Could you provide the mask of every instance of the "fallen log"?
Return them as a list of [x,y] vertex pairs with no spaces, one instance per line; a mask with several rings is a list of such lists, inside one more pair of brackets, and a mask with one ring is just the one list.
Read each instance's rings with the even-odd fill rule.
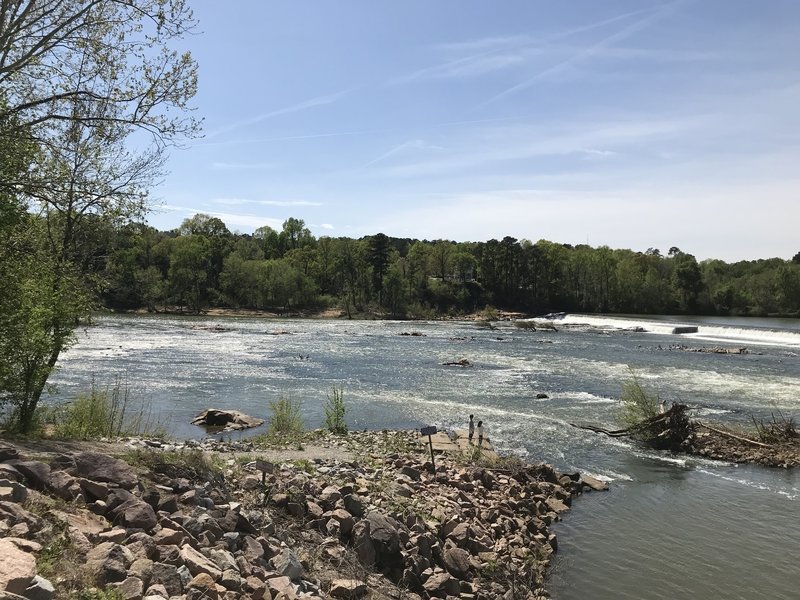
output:
[[679,404],[674,404],[669,410],[644,420],[638,424],[627,428],[616,430],[608,430],[604,428],[592,425],[581,425],[570,423],[571,426],[578,428],[602,433],[611,437],[622,437],[635,434],[659,424],[669,421],[675,415],[682,413],[686,410],[686,406]]
[[704,423],[698,421],[697,423],[698,425],[716,433],[720,435],[734,439],[740,441],[753,445],[765,448],[772,448],[772,445],[757,441],[742,437],[726,431],[715,428]]

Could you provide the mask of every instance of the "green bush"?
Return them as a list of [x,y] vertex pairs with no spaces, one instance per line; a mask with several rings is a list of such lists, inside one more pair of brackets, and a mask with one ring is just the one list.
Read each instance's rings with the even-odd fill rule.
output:
[[85,440],[106,437],[137,436],[164,437],[165,432],[154,424],[151,412],[144,404],[134,405],[131,400],[129,386],[118,379],[114,385],[100,390],[93,382],[90,391],[79,395],[70,403],[52,411],[49,418],[53,426],[53,432],[56,437]]
[[282,398],[277,401],[269,401],[270,413],[268,421],[268,434],[272,436],[281,435],[292,436],[303,433],[304,425],[301,415],[301,403],[298,401],[293,401],[286,398]]
[[622,403],[622,407],[618,417],[619,421],[626,427],[634,427],[642,423],[642,422],[659,414],[659,407],[660,401],[658,396],[643,387],[640,382],[633,369],[630,369],[631,378],[623,383],[622,393],[620,399]]
[[346,434],[348,429],[345,418],[346,409],[343,398],[343,390],[333,386],[332,393],[327,395],[327,400],[324,407],[325,415],[325,427],[332,432],[336,434]]

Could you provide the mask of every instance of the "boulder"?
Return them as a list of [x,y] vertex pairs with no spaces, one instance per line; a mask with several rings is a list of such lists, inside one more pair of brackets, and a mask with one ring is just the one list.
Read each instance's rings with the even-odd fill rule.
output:
[[55,594],[55,587],[50,581],[38,575],[36,575],[24,593],[24,597],[28,600],[51,600]]
[[150,586],[158,585],[163,586],[167,593],[168,597],[180,595],[182,593],[183,583],[182,579],[175,565],[163,563],[152,563]]
[[2,538],[0,542],[0,593],[5,592],[22,595],[31,583],[36,575],[36,559],[34,555],[20,548],[12,538]]
[[75,478],[63,471],[51,471],[48,478],[47,487],[52,490],[55,495],[64,500],[70,501],[76,498],[81,492],[81,488]]
[[43,490],[47,488],[48,483],[51,470],[50,466],[45,463],[38,461],[30,461],[14,460],[9,463],[23,475],[28,486],[34,489]]
[[73,475],[95,481],[111,483],[125,489],[131,489],[136,485],[138,479],[133,469],[124,461],[96,452],[81,452],[74,456],[75,467]]
[[157,523],[157,518],[153,509],[149,504],[135,498],[128,500],[115,509],[115,521],[120,523],[128,528],[143,529],[149,531],[153,529]]
[[207,573],[215,580],[219,579],[223,572],[209,559],[190,546],[181,547],[180,555],[189,571],[195,576],[201,573]]
[[121,582],[127,578],[127,569],[132,561],[132,557],[127,549],[120,545],[112,542],[104,542],[94,548],[86,555],[86,568],[93,577],[98,586],[104,587],[112,583]]
[[296,554],[287,548],[271,559],[276,572],[283,576],[285,576],[294,581],[298,580],[304,575],[304,568]]
[[200,413],[192,420],[192,424],[199,425],[215,429],[219,428],[223,431],[231,431],[260,426],[264,423],[263,419],[255,418],[238,411],[210,408]]
[[398,580],[402,574],[404,560],[401,551],[400,537],[398,533],[398,524],[392,519],[380,513],[373,511],[368,514],[364,520],[369,524],[369,537],[375,550],[375,565],[393,580]]
[[344,507],[349,513],[355,517],[360,518],[364,516],[364,507],[363,503],[360,498],[353,494],[347,494],[343,499]]
[[470,554],[461,548],[453,547],[445,549],[443,557],[445,567],[450,574],[459,579],[465,579],[470,569]]

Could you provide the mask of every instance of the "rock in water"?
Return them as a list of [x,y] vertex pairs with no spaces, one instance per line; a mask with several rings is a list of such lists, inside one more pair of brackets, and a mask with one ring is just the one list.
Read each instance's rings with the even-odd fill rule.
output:
[[205,426],[212,428],[221,428],[222,431],[231,431],[260,426],[264,423],[263,419],[255,418],[238,411],[232,411],[210,408],[202,412],[193,419],[192,424]]

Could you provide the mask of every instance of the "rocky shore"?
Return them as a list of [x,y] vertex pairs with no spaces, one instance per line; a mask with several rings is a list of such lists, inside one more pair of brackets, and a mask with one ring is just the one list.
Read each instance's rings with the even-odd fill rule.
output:
[[587,490],[604,488],[604,483],[576,474],[560,474],[550,466],[503,459],[488,463],[475,456],[438,456],[434,474],[413,432],[364,432],[339,436],[317,431],[311,452],[299,445],[266,449],[247,441],[170,444],[137,440],[81,448],[36,450],[35,445],[0,441],[0,598],[120,598],[124,600],[350,598],[545,598],[545,575],[558,545],[550,526],[568,509],[573,498]]

